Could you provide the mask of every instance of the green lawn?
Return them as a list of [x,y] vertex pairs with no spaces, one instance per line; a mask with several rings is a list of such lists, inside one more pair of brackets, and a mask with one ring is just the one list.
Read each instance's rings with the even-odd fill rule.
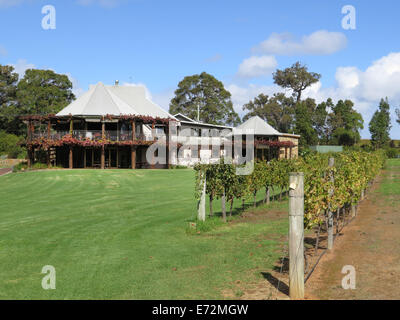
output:
[[[287,217],[256,222],[252,221],[223,225],[219,224],[210,231],[201,233],[189,232],[188,223],[196,217],[196,202],[194,198],[194,172],[189,170],[56,170],[9,174],[0,179],[0,299],[208,299],[223,298],[222,293],[225,289],[235,290],[235,281],[240,280],[242,284],[250,284],[262,279],[261,271],[269,271],[280,255],[281,236],[287,234]],[[56,267],[56,290],[43,290],[40,284],[44,275],[40,272],[45,264]],[[219,201],[215,205],[215,211],[220,211]]]

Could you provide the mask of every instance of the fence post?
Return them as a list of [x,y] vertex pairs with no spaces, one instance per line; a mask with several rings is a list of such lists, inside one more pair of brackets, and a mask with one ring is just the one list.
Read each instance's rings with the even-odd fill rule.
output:
[[204,179],[200,182],[203,184],[202,189],[201,197],[199,202],[198,211],[198,220],[203,221],[205,221],[206,213],[205,209],[206,199],[206,175],[204,172]]
[[[333,214],[332,209],[329,204],[328,213],[328,248],[330,251],[333,247]],[[333,158],[329,158],[329,167],[332,168],[333,168],[334,164],[334,158],[332,157]],[[330,174],[330,180],[333,184],[334,182],[334,177],[332,171]],[[333,187],[329,190],[329,196],[332,197],[334,192]]]
[[290,191],[289,192],[289,293],[291,299],[304,299],[304,173],[290,173],[289,184]]

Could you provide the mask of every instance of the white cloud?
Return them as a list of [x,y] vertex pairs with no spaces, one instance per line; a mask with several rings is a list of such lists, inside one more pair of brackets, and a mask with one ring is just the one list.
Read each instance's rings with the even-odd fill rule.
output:
[[35,65],[27,62],[28,61],[24,59],[20,59],[15,63],[17,64],[10,64],[14,67],[16,74],[18,72],[20,80],[25,75],[25,71],[29,69],[35,68]]
[[240,65],[238,71],[238,76],[245,78],[252,78],[259,77],[271,74],[273,70],[277,67],[278,64],[274,56],[268,55],[262,56],[252,56],[244,60]]
[[256,52],[262,52],[267,54],[286,55],[328,55],[344,49],[347,44],[347,38],[343,33],[337,32],[331,32],[324,30],[320,30],[304,36],[300,39],[296,39],[291,33],[272,33],[269,38],[261,43],[253,49]]
[[242,109],[243,105],[254,99],[257,96],[262,93],[267,95],[271,95],[276,92],[282,92],[281,88],[275,85],[259,85],[251,84],[245,87],[234,84],[225,85],[225,87],[231,94],[231,98],[235,111],[241,116],[245,115]]
[[[369,138],[368,124],[373,114],[377,109],[380,99],[387,97],[391,106],[392,120],[392,129],[391,134],[392,138],[400,139],[400,126],[395,122],[394,109],[400,105],[400,52],[395,52],[381,58],[371,63],[369,67],[364,70],[361,70],[354,66],[344,67],[338,67],[335,74],[336,86],[324,87],[320,81],[314,84],[303,92],[303,98],[309,97],[314,98],[317,102],[326,101],[327,98],[332,98],[335,103],[339,100],[351,99],[354,102],[356,110],[361,113],[364,119],[364,129],[361,134],[365,138]],[[250,84],[251,85],[241,87],[235,84],[230,84],[225,86],[231,93],[235,109],[240,115],[244,115],[241,107],[260,93],[271,95],[276,92],[283,92],[282,88],[273,85],[269,86],[265,86]]]

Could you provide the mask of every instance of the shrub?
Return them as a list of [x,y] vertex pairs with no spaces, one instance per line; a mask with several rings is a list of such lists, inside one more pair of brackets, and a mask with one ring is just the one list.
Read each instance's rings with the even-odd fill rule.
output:
[[24,139],[13,134],[9,134],[1,130],[0,135],[0,155],[7,155],[9,159],[10,158],[14,159],[17,158],[21,158],[26,155],[24,149],[18,144]]
[[394,148],[389,148],[387,149],[386,150],[386,154],[388,158],[398,158],[400,155],[400,153],[398,149]]

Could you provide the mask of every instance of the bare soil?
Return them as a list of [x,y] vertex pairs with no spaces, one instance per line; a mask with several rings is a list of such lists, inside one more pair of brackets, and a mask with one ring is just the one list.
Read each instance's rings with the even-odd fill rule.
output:
[[[400,195],[390,196],[384,196],[377,190],[385,175],[395,178],[392,172],[384,172],[376,180],[368,191],[365,199],[359,204],[356,217],[340,231],[336,237],[333,250],[326,252],[327,238],[325,232],[321,233],[318,248],[315,253],[316,235],[315,230],[305,235],[305,246],[309,266],[308,271],[319,260],[317,265],[305,285],[305,300],[339,300],[400,299],[400,248],[399,244],[400,230]],[[245,300],[289,299],[288,259],[285,257],[287,253],[286,239],[282,239],[282,259],[276,262],[274,269],[263,272],[263,281],[256,283],[250,288],[241,288],[243,295],[239,298]],[[347,265],[354,265],[356,272],[356,289],[342,289],[342,279],[346,275],[342,273],[342,268]],[[320,257],[325,250],[325,254]]]

